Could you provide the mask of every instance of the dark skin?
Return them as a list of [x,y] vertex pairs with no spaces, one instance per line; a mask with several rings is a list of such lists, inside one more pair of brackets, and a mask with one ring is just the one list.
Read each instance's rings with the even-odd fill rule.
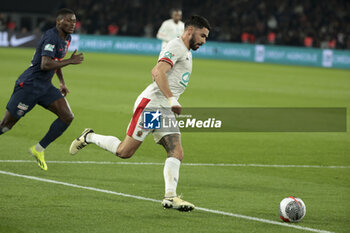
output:
[[[56,70],[56,74],[60,82],[60,89],[61,93],[65,96],[69,93],[69,91],[65,84],[62,71],[62,67],[72,64],[81,64],[84,58],[82,53],[77,54],[77,50],[75,50],[69,59],[62,60],[60,61],[56,61],[52,58],[47,56],[42,56],[41,65],[41,69],[45,71],[52,70]],[[62,121],[68,125],[72,122],[74,116],[72,112],[66,99],[64,98],[60,98],[48,106],[47,109],[57,115]],[[68,14],[66,15],[62,15],[57,17],[56,22],[56,27],[58,31],[60,37],[64,40],[66,39],[67,35],[73,33],[75,28],[76,20],[76,16],[73,14]],[[6,127],[6,128],[10,129],[17,123],[18,119],[11,115],[11,113],[6,110],[3,120],[0,123],[0,130]]]

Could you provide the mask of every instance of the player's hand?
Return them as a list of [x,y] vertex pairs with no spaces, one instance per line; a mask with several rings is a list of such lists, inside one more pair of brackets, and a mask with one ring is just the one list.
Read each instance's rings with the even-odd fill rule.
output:
[[65,84],[60,84],[60,89],[61,93],[65,96],[69,93],[69,91]]
[[77,50],[78,49],[75,49],[70,58],[71,62],[71,64],[81,64],[84,59],[83,53],[76,54]]
[[180,115],[182,110],[182,108],[180,104],[175,97],[171,97],[169,98],[168,99],[169,103],[171,107],[171,110],[178,115]]

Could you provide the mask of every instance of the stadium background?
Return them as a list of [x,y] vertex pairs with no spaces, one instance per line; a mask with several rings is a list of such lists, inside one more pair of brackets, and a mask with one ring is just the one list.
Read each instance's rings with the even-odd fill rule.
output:
[[178,8],[183,10],[184,17],[194,14],[205,15],[213,26],[210,36],[210,40],[264,44],[270,44],[324,48],[350,49],[350,29],[348,24],[349,20],[350,3],[346,1],[323,1],[309,0],[305,1],[295,0],[290,0],[279,3],[267,0],[260,1],[256,0],[250,1],[244,0],[232,1],[228,0],[214,1],[172,1],[168,0],[160,1],[148,1],[134,0],[130,1],[112,0],[95,1],[91,0],[82,1],[76,0],[48,2],[35,0],[30,4],[26,1],[4,1],[1,6],[0,27],[1,31],[8,29],[19,31],[39,31],[43,32],[54,25],[54,13],[57,8],[67,7],[73,9],[78,15],[77,32],[81,34],[121,35],[134,36],[155,37],[156,33],[162,22],[169,17],[169,13],[172,8]]
[[[177,1],[46,1],[1,1],[0,15],[0,106],[3,111],[12,92],[14,81],[29,64],[34,51],[35,42],[45,30],[53,26],[55,10],[67,6],[77,12],[78,21],[76,35],[81,42],[77,46],[85,52],[85,62],[80,66],[65,67],[63,71],[70,93],[67,97],[75,114],[75,120],[66,133],[50,146],[46,153],[49,169],[47,173],[41,172],[27,155],[27,148],[38,141],[55,117],[38,106],[12,130],[0,138],[0,232],[303,232],[312,231],[349,232],[350,200],[349,132],[316,133],[183,133],[182,137],[185,151],[185,159],[180,173],[179,192],[198,206],[214,211],[197,210],[186,214],[161,209],[160,204],[116,195],[110,192],[116,192],[161,200],[163,191],[162,167],[165,157],[163,149],[155,145],[150,136],[127,165],[117,159],[93,146],[75,157],[70,157],[67,151],[71,141],[86,127],[92,127],[98,132],[119,136],[124,134],[131,115],[132,105],[136,97],[150,81],[150,71],[155,63],[161,42],[153,38],[162,21],[169,18],[170,8],[182,8],[184,18],[194,13],[202,14],[208,18],[214,28],[210,35],[208,44],[195,53],[194,68],[190,86],[179,101],[185,107],[349,107],[350,89],[350,54],[349,1]],[[300,196],[306,204],[307,212],[305,219],[299,224],[279,225],[278,202],[288,195]],[[106,193],[36,180],[10,175],[11,173],[110,191]],[[16,39],[34,35],[35,39],[16,48]],[[338,67],[343,69],[318,68],[314,66]],[[270,57],[282,51],[277,58]],[[267,64],[281,63],[290,65]]]
[[209,39],[208,45],[193,55],[206,58],[237,60],[286,64],[342,68],[348,69],[350,65],[350,46],[350,29],[348,25],[350,5],[347,1],[336,1],[332,2],[320,1],[286,1],[279,3],[272,1],[220,1],[219,5],[212,1],[180,1],[175,3],[171,1],[119,1],[115,0],[105,1],[93,1],[58,1],[53,4],[43,1],[34,2],[30,5],[24,1],[5,2],[0,13],[0,46],[19,46],[11,41],[13,34],[19,38],[32,35],[36,38],[21,45],[34,47],[42,32],[53,26],[55,22],[54,13],[57,8],[66,7],[74,9],[77,14],[78,20],[71,50],[76,48],[85,51],[146,54],[155,55],[159,52],[159,41],[154,38],[162,22],[169,17],[170,9],[181,8],[185,18],[192,14],[201,14],[206,16],[213,26]]

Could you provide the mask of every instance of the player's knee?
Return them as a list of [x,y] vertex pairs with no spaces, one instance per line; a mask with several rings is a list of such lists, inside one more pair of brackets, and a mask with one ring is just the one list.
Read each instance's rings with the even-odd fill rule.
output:
[[60,117],[61,120],[68,125],[72,123],[71,122],[74,120],[74,114],[70,112],[70,113],[65,114],[65,115]]
[[119,157],[123,159],[127,159],[131,157],[132,157],[135,152],[134,150],[126,149],[122,149],[124,148],[120,149],[118,148],[116,155]]
[[173,151],[173,152],[168,154],[169,157],[174,157],[180,160],[181,161],[182,161],[184,157],[184,153],[182,148],[179,148]]
[[128,151],[124,151],[120,153],[117,152],[117,156],[123,159],[127,159],[132,157],[134,153],[135,152]]

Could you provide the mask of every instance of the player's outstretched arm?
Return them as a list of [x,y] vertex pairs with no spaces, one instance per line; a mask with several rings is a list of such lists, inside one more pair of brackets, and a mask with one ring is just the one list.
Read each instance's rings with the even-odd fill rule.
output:
[[162,92],[165,97],[169,100],[169,103],[173,112],[177,114],[180,114],[182,109],[176,98],[173,95],[173,94],[170,89],[168,80],[166,74],[171,68],[171,66],[169,63],[160,61],[152,70],[152,75],[153,79],[157,84],[159,88]]
[[50,57],[48,56],[42,56],[41,67],[42,70],[55,70],[71,64],[81,64],[84,59],[83,53],[76,54],[77,50],[75,50],[69,59],[67,59],[60,61],[56,61]]

